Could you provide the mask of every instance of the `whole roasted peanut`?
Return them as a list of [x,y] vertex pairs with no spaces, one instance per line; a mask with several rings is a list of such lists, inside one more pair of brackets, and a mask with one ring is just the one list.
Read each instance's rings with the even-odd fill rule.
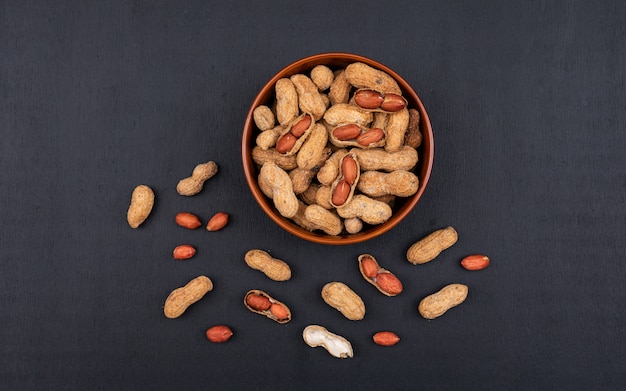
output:
[[296,214],[298,209],[298,200],[293,190],[291,179],[285,171],[272,162],[267,162],[261,167],[258,179],[259,185],[266,190],[270,194],[265,194],[272,199],[275,207],[282,216],[289,218]]
[[325,209],[329,210],[334,208],[331,203],[332,191],[332,186],[325,186],[320,187],[316,193],[315,204]]
[[323,346],[333,357],[340,358],[353,358],[353,349],[349,341],[342,336],[332,333],[322,326],[316,325],[308,325],[303,331],[303,339],[308,346],[313,347]]
[[256,137],[256,145],[263,149],[263,150],[267,150],[275,146],[278,139],[281,135],[283,131],[283,127],[279,125],[272,128],[262,132]]
[[377,143],[385,137],[385,134],[383,130],[379,128],[372,128],[361,134],[355,139],[358,144],[366,147],[371,145]]
[[322,118],[326,109],[326,104],[321,96],[317,87],[310,78],[302,74],[295,74],[289,78],[297,90],[298,97],[298,103],[301,111],[307,113],[311,113],[316,121]]
[[409,108],[409,122],[405,136],[404,145],[410,146],[414,148],[418,148],[421,144],[422,140],[422,136],[419,125],[420,121],[420,116],[419,111],[413,108]]
[[349,124],[341,125],[333,129],[332,133],[335,138],[340,141],[345,141],[352,140],[359,136],[361,132],[361,127],[358,125],[353,123]]
[[311,70],[310,77],[313,82],[317,87],[319,91],[324,91],[328,89],[331,85],[334,79],[334,75],[332,70],[328,67],[324,65],[317,65]]
[[341,282],[330,282],[323,287],[321,292],[323,300],[330,306],[342,313],[348,320],[360,320],[364,318],[365,312],[365,306],[361,298],[351,289],[345,284]]
[[349,151],[356,155],[362,170],[365,171],[376,170],[390,172],[398,170],[406,170],[408,171],[414,168],[418,161],[418,156],[417,151],[413,148],[405,145],[396,152],[388,152],[380,148],[368,149],[354,148]]
[[196,251],[196,250],[193,246],[186,244],[184,245],[180,245],[176,247],[173,251],[173,258],[177,260],[183,260],[191,258],[195,255]]
[[389,194],[401,197],[407,197],[416,193],[419,187],[419,178],[412,172],[404,170],[397,170],[390,173],[386,173],[378,171],[367,171],[360,174],[359,181],[357,185],[358,190],[371,197],[377,197]]
[[282,260],[273,257],[265,251],[257,249],[252,249],[247,252],[244,257],[246,264],[253,269],[261,271],[269,278],[275,281],[285,281],[291,279],[291,270],[288,264]]
[[357,217],[367,224],[380,224],[386,221],[391,217],[392,213],[390,206],[383,202],[375,200],[361,194],[358,194],[353,196],[351,201],[342,206],[337,208],[337,212],[340,217],[347,218],[353,218]]
[[309,205],[304,203],[305,202],[299,201],[299,207],[298,212],[290,219],[299,226],[309,231],[314,231],[320,228],[307,219],[305,214],[306,210]]
[[252,150],[252,157],[254,162],[260,166],[267,162],[272,162],[284,170],[291,170],[297,167],[296,159],[295,155],[285,155],[280,153],[274,148],[272,148],[265,150],[258,146],[255,146]]
[[276,100],[276,117],[279,123],[283,126],[285,126],[298,116],[299,109],[298,104],[298,96],[295,87],[289,78],[282,78],[277,81],[275,86]]
[[184,286],[176,289],[171,292],[167,298],[164,305],[164,313],[167,318],[176,318],[182,315],[186,311],[189,306],[198,301],[207,293],[213,289],[213,282],[207,277],[202,275],[193,279]]
[[334,182],[337,177],[339,173],[340,167],[340,162],[343,157],[348,154],[348,150],[344,149],[339,149],[332,154],[326,161],[317,174],[317,178],[319,182],[323,185],[330,185]]
[[370,112],[363,111],[356,106],[346,103],[339,103],[328,108],[324,114],[323,118],[329,125],[334,126],[341,125],[339,124],[354,123],[359,125],[366,126],[373,121],[373,114]]
[[132,191],[131,200],[127,213],[127,221],[130,227],[134,229],[139,227],[148,217],[150,214],[154,204],[155,196],[153,191],[148,185],[139,185]]
[[339,235],[343,229],[343,225],[342,220],[338,217],[336,213],[317,204],[313,204],[305,208],[304,215],[307,221],[315,228],[323,231],[327,234],[333,236]]
[[348,103],[352,86],[350,84],[347,80],[345,75],[345,71],[343,69],[335,72],[335,77],[330,87],[329,94],[328,94],[331,105],[335,105],[339,103]]
[[377,344],[383,346],[389,347],[394,345],[398,343],[400,339],[397,334],[390,331],[381,331],[373,334],[373,341]]
[[475,271],[484,269],[489,266],[491,260],[487,256],[479,254],[473,254],[466,257],[462,259],[461,264],[466,270]]
[[218,165],[213,161],[206,162],[208,163],[199,164],[194,168],[190,177],[180,180],[177,186],[177,191],[180,195],[187,196],[191,196],[199,193],[202,189],[206,181],[218,173]]
[[388,152],[396,152],[400,150],[404,144],[405,136],[409,122],[409,112],[407,108],[402,109],[389,115],[386,128],[386,139],[384,148]]
[[360,107],[366,109],[376,109],[380,107],[384,102],[384,98],[382,94],[378,92],[373,90],[364,89],[356,92],[354,96],[355,103]]
[[245,298],[247,306],[257,311],[266,311],[271,307],[271,303],[269,299],[265,296],[257,294],[249,294]]
[[456,243],[458,239],[458,235],[456,231],[453,227],[449,226],[435,231],[411,245],[406,254],[407,260],[414,265],[427,263],[435,258],[444,250],[450,247]]
[[275,117],[273,112],[268,106],[264,105],[260,105],[253,110],[253,119],[257,127],[262,131],[264,131],[273,128],[275,123]]
[[465,300],[468,294],[468,286],[461,284],[451,284],[446,286],[439,291],[426,297],[419,302],[418,310],[422,317],[429,319],[434,319],[444,314],[447,310],[460,304]]
[[218,231],[224,228],[228,224],[229,220],[229,214],[224,212],[218,212],[211,217],[207,224],[206,229],[209,231]]
[[351,64],[350,64],[345,68],[346,78],[350,84],[357,88],[365,88],[385,93],[402,94],[400,87],[393,77],[386,73],[361,62],[356,62]]
[[379,291],[387,296],[395,296],[399,294],[404,290],[401,282],[394,274],[380,266],[374,256],[370,254],[361,254],[358,258],[359,269],[362,275],[367,282],[376,287]]
[[297,154],[296,160],[298,167],[306,169],[312,169],[318,165],[325,152],[328,139],[328,134],[324,125],[318,123],[313,126],[308,137],[301,146]]
[[349,219],[344,219],[344,227],[347,233],[351,234],[355,234],[359,232],[363,229],[363,222],[358,218],[347,218]]
[[233,332],[229,326],[223,325],[217,325],[209,328],[205,333],[207,338],[210,342],[217,343],[223,343],[229,340],[233,336]]
[[[275,299],[265,292],[255,289],[247,292],[244,298],[244,305],[251,311],[265,316],[279,323],[283,324],[289,322],[291,319],[291,312],[285,304]],[[257,297],[265,298],[271,304],[265,308],[265,305],[261,306],[261,302],[266,303]],[[250,299],[251,295],[254,299]]]
[[180,212],[176,214],[175,219],[176,224],[184,228],[190,229],[192,230],[197,228],[201,226],[202,224],[198,216],[194,214],[187,212]]

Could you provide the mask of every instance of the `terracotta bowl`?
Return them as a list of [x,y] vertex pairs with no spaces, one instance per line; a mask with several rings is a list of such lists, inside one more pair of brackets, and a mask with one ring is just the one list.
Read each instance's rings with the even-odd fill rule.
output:
[[[265,84],[252,103],[244,124],[242,142],[242,158],[245,177],[254,198],[265,213],[277,224],[283,229],[298,237],[312,242],[329,245],[345,245],[363,242],[383,234],[397,225],[406,218],[421,198],[428,183],[433,163],[434,147],[433,134],[428,115],[419,97],[407,82],[395,72],[386,66],[371,59],[358,55],[346,53],[323,53],[300,59],[282,69]],[[275,97],[274,87],[277,80],[299,73],[309,74],[310,70],[317,65],[325,65],[333,69],[344,68],[352,62],[362,62],[387,73],[396,79],[408,103],[408,107],[417,109],[420,114],[420,129],[422,133],[422,142],[418,149],[419,161],[413,172],[418,176],[420,181],[418,191],[412,196],[405,198],[398,198],[394,205],[392,218],[382,224],[369,226],[365,224],[363,229],[360,233],[334,236],[328,235],[321,231],[310,231],[302,228],[289,219],[281,216],[273,205],[273,201],[264,195],[257,182],[259,168],[252,159],[251,151],[256,144],[256,138],[259,132],[253,119],[253,110],[260,105],[264,104],[270,106]]]

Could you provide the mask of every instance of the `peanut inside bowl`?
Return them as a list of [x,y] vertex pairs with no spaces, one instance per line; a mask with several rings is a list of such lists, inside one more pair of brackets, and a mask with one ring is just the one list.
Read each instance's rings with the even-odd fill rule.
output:
[[[254,198],[268,216],[281,227],[294,235],[306,240],[322,244],[341,245],[359,243],[380,235],[394,227],[411,212],[423,194],[431,173],[434,147],[432,130],[428,116],[420,99],[406,81],[389,68],[373,60],[357,55],[345,53],[325,53],[304,58],[289,65],[272,77],[263,87],[253,102],[245,121],[242,142],[242,157],[244,172],[248,184]],[[362,63],[385,73],[393,78],[400,90],[397,94],[388,95],[400,95],[409,109],[415,109],[419,114],[419,128],[421,135],[421,142],[416,149],[418,157],[417,163],[409,170],[419,179],[417,191],[407,197],[396,197],[392,205],[391,217],[379,224],[365,224],[360,232],[352,234],[347,233],[344,228],[338,235],[331,235],[321,230],[312,230],[306,229],[297,224],[290,218],[283,217],[275,205],[274,201],[263,192],[259,183],[260,165],[253,159],[252,151],[257,145],[257,137],[261,132],[254,117],[254,110],[260,106],[275,107],[276,97],[276,84],[279,80],[301,74],[310,77],[312,69],[318,65],[324,65],[333,71],[344,70],[349,64]],[[353,86],[350,91],[351,104],[354,105],[354,92],[359,89]],[[314,124],[325,122],[323,118],[314,118]],[[354,189],[351,200],[358,196],[360,192]],[[367,91],[361,95],[369,99]],[[300,110],[299,115],[305,114]]]

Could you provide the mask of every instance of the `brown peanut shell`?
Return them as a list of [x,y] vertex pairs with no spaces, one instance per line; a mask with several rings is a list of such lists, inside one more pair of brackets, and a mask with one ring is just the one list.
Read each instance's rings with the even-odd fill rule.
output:
[[464,302],[468,294],[468,286],[461,284],[451,284],[446,286],[439,291],[426,297],[419,302],[418,309],[420,315],[426,319],[433,319],[441,316],[450,309]]
[[339,311],[349,320],[360,320],[364,318],[365,314],[365,305],[359,295],[357,294],[344,283],[335,281],[327,283],[322,289],[321,295],[325,303]]
[[458,239],[458,232],[451,226],[449,226],[435,231],[411,245],[406,254],[407,260],[414,265],[426,263],[434,259],[444,250],[450,247],[456,243]]
[[244,259],[247,265],[251,268],[262,272],[269,278],[275,281],[288,281],[291,277],[291,270],[289,266],[285,261],[272,257],[268,252],[258,249],[252,249],[245,253]]
[[346,78],[350,84],[357,88],[365,88],[385,93],[392,93],[400,95],[403,94],[398,84],[392,76],[383,71],[379,70],[361,62],[355,62],[347,66],[345,70]]

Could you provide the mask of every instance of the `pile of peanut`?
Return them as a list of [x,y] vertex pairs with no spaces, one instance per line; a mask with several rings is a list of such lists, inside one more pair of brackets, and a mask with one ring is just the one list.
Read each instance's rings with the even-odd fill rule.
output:
[[324,65],[317,65],[307,74],[301,73],[279,79],[275,85],[275,101],[256,107],[253,112],[253,119],[259,131],[252,152],[252,158],[259,168],[258,183],[261,190],[272,202],[279,213],[306,230],[323,232],[328,235],[353,234],[363,231],[364,225],[377,225],[385,222],[392,216],[395,197],[408,197],[419,191],[419,179],[412,171],[418,163],[418,151],[422,138],[419,126],[420,118],[418,110],[410,107],[395,79],[388,74],[363,63],[355,62],[342,69],[333,70]]
[[[395,197],[408,197],[418,191],[419,181],[412,171],[416,165],[421,138],[418,111],[407,107],[407,102],[394,79],[385,73],[361,63],[354,63],[335,71],[319,64],[308,75],[297,74],[276,82],[276,100],[269,106],[263,105],[254,109],[254,120],[260,132],[251,155],[259,167],[258,183],[264,194],[271,199],[281,215],[310,231],[320,230],[329,235],[352,234],[360,232],[365,224],[374,225],[383,223],[391,217]],[[366,315],[365,302],[353,289],[341,281],[329,281],[321,289],[320,296],[325,303],[351,321],[361,321]],[[168,319],[178,318],[215,287],[208,276],[200,275],[170,292],[163,305],[163,313]],[[458,234],[452,226],[437,230],[413,243],[406,252],[406,260],[415,265],[426,264],[457,242]],[[469,287],[459,283],[452,283],[421,299],[416,310],[425,319],[435,319],[466,300]],[[402,282],[395,274],[384,268],[372,254],[366,253],[358,256],[356,264],[363,278],[385,296],[394,297],[404,292]],[[252,312],[282,324],[290,322],[293,315],[288,305],[262,290],[250,289],[243,297],[243,305]],[[351,358],[354,354],[351,343],[345,338],[319,325],[312,324],[303,328],[302,339],[311,347],[323,347],[335,358]],[[247,266],[274,281],[289,281],[292,275],[289,264],[261,249],[250,249],[243,258]],[[155,202],[155,194],[149,186],[141,185],[134,188],[126,219],[131,228],[136,229],[149,217]],[[191,176],[180,181],[176,191],[183,196],[193,196],[201,191],[206,181],[217,173],[218,167],[214,161],[195,166]],[[226,324],[215,324],[205,331],[207,339],[215,344],[229,341],[235,332]],[[491,263],[487,256],[475,254],[463,258],[459,264],[464,268],[472,271],[483,270]],[[376,345],[391,347],[401,339],[394,331],[383,330],[373,333],[372,340]],[[175,217],[176,224],[192,231],[203,224],[197,215],[181,211]],[[228,224],[229,214],[221,212],[213,214],[206,225],[206,231],[219,231]],[[189,244],[181,244],[172,251],[174,260],[186,260],[196,255],[196,248]]]

